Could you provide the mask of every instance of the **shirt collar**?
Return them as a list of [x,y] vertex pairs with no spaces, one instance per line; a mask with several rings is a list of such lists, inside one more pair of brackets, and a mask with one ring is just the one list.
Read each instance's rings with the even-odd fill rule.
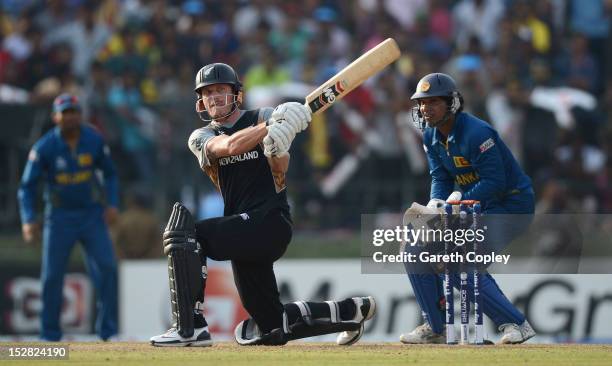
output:
[[[447,139],[448,142],[454,142],[459,136],[461,132],[464,118],[464,113],[458,113],[455,117],[455,121],[452,129]],[[432,139],[432,145],[434,145],[443,139],[442,134],[438,130],[434,128]]]
[[[66,141],[62,138],[61,134],[61,130],[59,126],[55,126],[54,129],[54,133],[55,137],[65,145],[67,146],[67,145]],[[80,131],[79,139],[77,145],[77,146],[80,144],[83,137],[84,129],[83,123],[81,123],[80,127],[79,125]]]

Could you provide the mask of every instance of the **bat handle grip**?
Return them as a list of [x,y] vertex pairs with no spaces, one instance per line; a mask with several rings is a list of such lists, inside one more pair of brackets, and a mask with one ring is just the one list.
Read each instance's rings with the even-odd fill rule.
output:
[[316,113],[312,111],[312,109],[309,104],[308,101],[304,100],[306,101],[303,104],[304,106],[310,110],[311,114],[315,114]]

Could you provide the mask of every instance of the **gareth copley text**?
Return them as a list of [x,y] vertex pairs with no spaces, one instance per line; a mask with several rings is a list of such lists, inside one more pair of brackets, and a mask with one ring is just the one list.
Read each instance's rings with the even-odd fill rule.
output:
[[487,266],[488,265],[498,263],[507,264],[510,259],[510,254],[496,254],[495,252],[484,254],[478,254],[474,252],[460,253],[456,252],[448,254],[436,254],[425,251],[417,254],[405,252],[391,255],[380,252],[373,253],[372,258],[375,263],[422,263],[439,264],[462,263],[469,263]]

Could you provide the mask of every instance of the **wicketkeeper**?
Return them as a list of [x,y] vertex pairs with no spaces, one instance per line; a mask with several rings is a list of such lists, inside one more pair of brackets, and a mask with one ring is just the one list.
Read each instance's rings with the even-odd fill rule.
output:
[[241,110],[242,86],[235,71],[227,64],[215,63],[200,68],[195,80],[196,110],[202,119],[210,124],[193,131],[187,144],[198,160],[200,166],[222,194],[225,204],[223,217],[194,222],[188,210],[179,203],[175,204],[163,237],[164,251],[168,258],[172,313],[174,324],[166,333],[150,338],[153,346],[211,346],[212,342],[207,323],[203,315],[204,292],[207,276],[206,258],[220,261],[231,260],[235,283],[243,305],[250,315],[235,328],[235,340],[242,345],[282,345],[291,340],[332,333],[341,332],[337,339],[339,345],[349,345],[359,340],[364,331],[364,322],[373,317],[376,307],[373,297],[355,297],[341,301],[281,303],[272,264],[283,255],[291,239],[292,224],[286,191],[285,176],[289,163],[289,148],[296,134],[306,129],[311,119],[310,109],[298,103],[284,103],[272,109]]
[[[441,73],[434,73],[425,76],[419,81],[416,92],[410,97],[418,103],[413,112],[413,118],[423,132],[423,146],[427,156],[432,180],[429,207],[434,214],[449,200],[477,200],[481,202],[484,216],[496,217],[488,231],[486,244],[501,248],[525,229],[531,221],[534,210],[534,193],[530,179],[522,170],[510,151],[490,124],[463,111],[463,99],[451,77]],[[402,343],[445,343],[443,276],[432,269],[430,273],[412,268],[407,264],[407,272],[418,303],[422,311],[425,323],[411,332],[399,336]],[[522,343],[536,334],[522,313],[507,299],[490,274],[481,275],[480,291],[483,301],[483,311],[503,333],[500,343]],[[458,287],[459,279],[455,275],[454,286]],[[473,293],[471,278],[468,293]],[[461,191],[453,192],[456,183]],[[513,214],[512,220],[508,220],[509,214]]]

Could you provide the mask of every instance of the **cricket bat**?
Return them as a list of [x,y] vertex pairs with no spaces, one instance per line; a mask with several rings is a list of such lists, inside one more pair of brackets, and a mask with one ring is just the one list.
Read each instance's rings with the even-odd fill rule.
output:
[[306,98],[305,106],[308,106],[313,114],[322,112],[331,106],[335,101],[340,100],[370,77],[378,73],[388,65],[398,59],[401,53],[395,40],[391,38],[387,39],[365,53],[351,63],[312,92]]

